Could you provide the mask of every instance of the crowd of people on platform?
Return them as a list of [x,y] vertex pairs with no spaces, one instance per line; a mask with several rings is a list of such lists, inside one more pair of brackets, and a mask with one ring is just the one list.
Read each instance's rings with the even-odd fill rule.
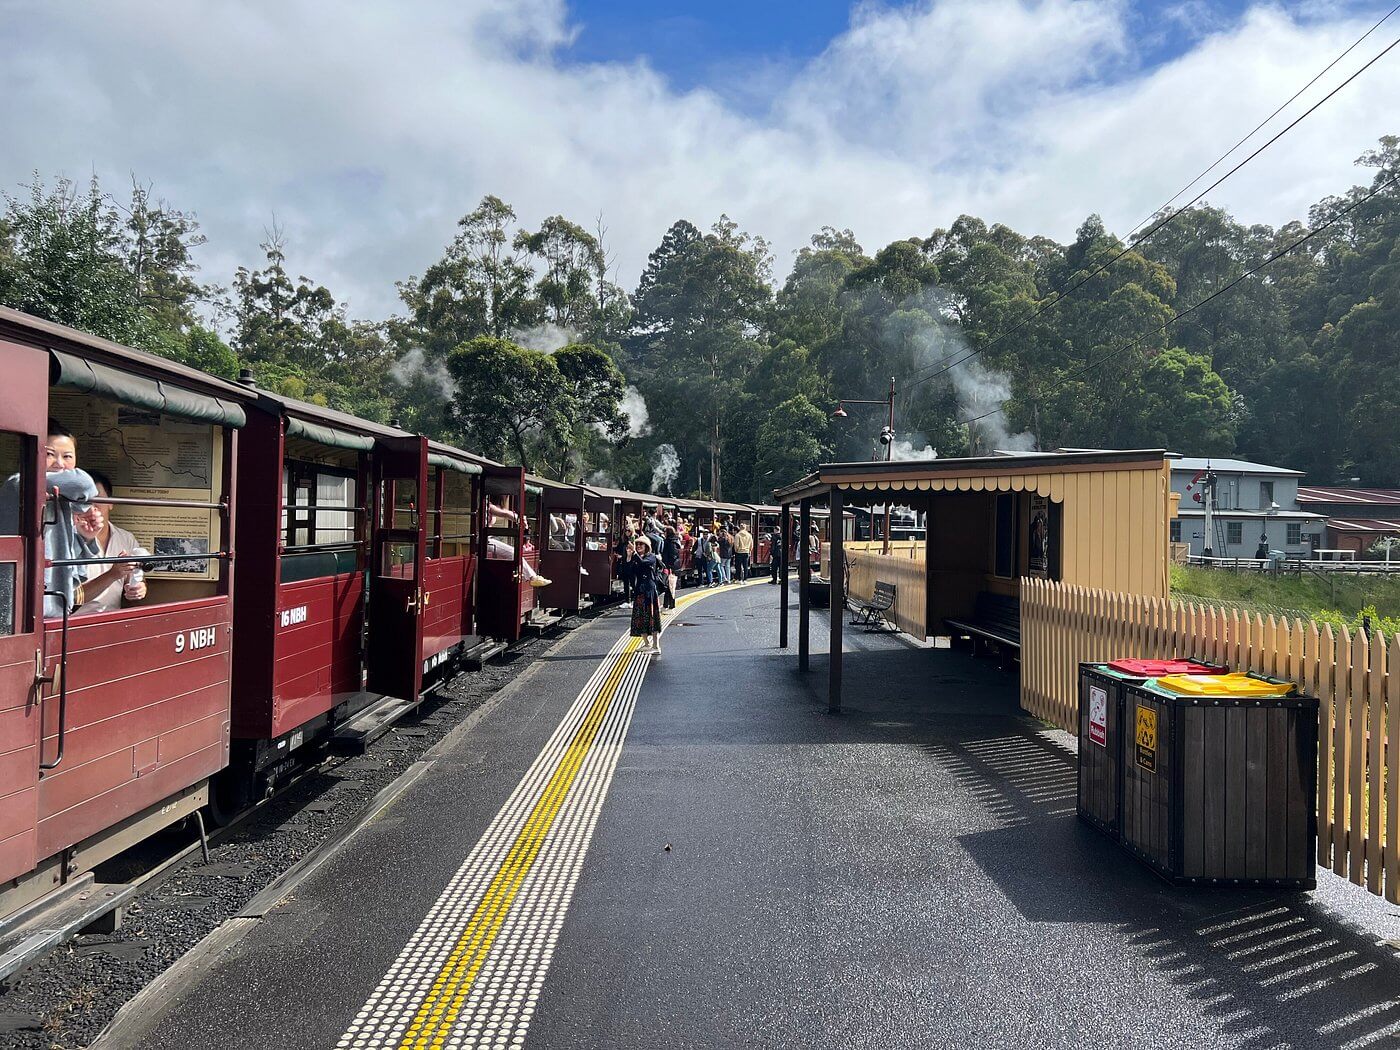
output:
[[618,572],[632,606],[631,635],[645,639],[642,650],[660,655],[661,608],[674,607],[676,590],[683,573],[693,573],[700,587],[715,587],[749,580],[756,542],[748,524],[719,516],[706,523],[659,507],[639,517],[628,514],[614,549]]

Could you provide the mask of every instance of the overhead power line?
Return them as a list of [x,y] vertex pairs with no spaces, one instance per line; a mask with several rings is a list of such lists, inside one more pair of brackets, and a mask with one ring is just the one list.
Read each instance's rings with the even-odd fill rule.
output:
[[[1400,182],[1400,173],[1376,186],[1368,193],[1340,210],[1331,218],[1255,265],[1221,288],[1171,317],[1161,325],[1141,334],[1061,379],[1055,389],[1084,375],[1111,359],[1141,344],[1148,336],[1163,333],[1172,325],[1192,314],[1266,268],[1271,264],[1335,225],[1350,212]],[[1001,407],[958,421],[965,424],[971,424],[1002,411]]]
[[[997,345],[1023,329],[1035,319],[1054,307],[1167,226],[1257,157],[1365,72],[1400,43],[1398,37],[1277,133],[1232,167],[1184,205],[1169,212],[1150,228],[1128,243],[1106,261],[1096,265],[1091,271],[1041,305],[1029,316],[981,348],[973,348],[965,355],[907,383],[906,391],[940,376]],[[1230,149],[1152,214],[1160,214],[1174,200],[1222,162],[1364,40],[1400,8],[1398,4],[1384,16],[1285,103]],[[1152,217],[1134,226],[1134,232]]]

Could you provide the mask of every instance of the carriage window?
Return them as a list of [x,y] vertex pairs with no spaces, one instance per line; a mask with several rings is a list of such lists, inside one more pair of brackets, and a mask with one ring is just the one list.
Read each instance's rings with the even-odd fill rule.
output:
[[554,511],[549,514],[549,534],[548,541],[550,551],[571,551],[576,549],[578,532],[578,515],[573,512]]
[[286,438],[282,487],[283,505],[281,520],[282,549],[280,579],[283,584],[357,571],[362,565],[365,522],[359,479],[360,457],[356,451],[344,450],[298,438]]
[[472,552],[475,541],[474,491],[472,479],[461,472],[443,469],[439,472],[441,477],[441,507],[432,512],[437,522],[433,537],[432,556],[445,558],[463,556]]
[[587,512],[588,534],[585,540],[587,550],[596,552],[608,550],[610,546],[609,527],[609,517],[605,512]]
[[222,506],[226,433],[222,426],[57,387],[49,391],[49,415],[73,434],[77,467],[91,476],[105,496],[72,517],[75,529],[98,548],[92,560],[83,565],[82,603],[72,612],[83,617],[213,596],[223,590],[228,526],[227,508]]
[[495,493],[488,495],[486,556],[488,560],[514,560],[516,553],[514,544],[520,532],[520,525],[518,521],[518,498],[515,494]]
[[20,537],[22,516],[21,505],[26,477],[23,439],[17,434],[0,432],[0,479],[4,479],[0,491],[0,636],[14,635],[16,627],[16,596],[17,566],[23,554],[23,541]]
[[380,576],[386,578],[413,580],[416,576],[416,562],[417,544],[413,542],[391,542],[381,544],[381,553]]
[[382,496],[382,505],[385,517],[384,526],[391,529],[412,531],[418,529],[419,521],[418,484],[417,479],[407,478],[399,478],[385,481]]

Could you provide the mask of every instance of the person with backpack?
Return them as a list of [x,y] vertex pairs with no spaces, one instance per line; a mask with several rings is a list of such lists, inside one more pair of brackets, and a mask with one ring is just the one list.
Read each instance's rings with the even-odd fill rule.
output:
[[726,528],[722,527],[717,531],[716,538],[718,549],[720,580],[721,584],[729,584],[732,580],[732,567],[731,560],[733,556],[733,547],[732,538]]
[[667,524],[660,559],[666,571],[665,587],[662,596],[666,608],[676,608],[675,593],[679,580],[682,547],[679,535],[673,526]]
[[696,569],[703,586],[709,587],[715,582],[715,572],[711,558],[712,544],[709,533],[702,529],[696,532],[692,549],[692,564]]

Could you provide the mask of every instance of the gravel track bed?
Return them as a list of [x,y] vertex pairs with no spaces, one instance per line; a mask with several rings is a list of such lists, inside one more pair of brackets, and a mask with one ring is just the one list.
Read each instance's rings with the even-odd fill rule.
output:
[[[0,1045],[21,1050],[69,1050],[89,1045],[120,1007],[271,882],[358,815],[374,795],[531,664],[531,660],[568,635],[565,630],[552,637],[526,640],[480,671],[463,672],[436,686],[414,713],[373,744],[365,755],[332,760],[262,807],[213,848],[208,866],[197,853],[178,870],[130,905],[123,928],[113,935],[80,935],[0,985]],[[165,856],[190,840],[190,830],[167,832]]]

